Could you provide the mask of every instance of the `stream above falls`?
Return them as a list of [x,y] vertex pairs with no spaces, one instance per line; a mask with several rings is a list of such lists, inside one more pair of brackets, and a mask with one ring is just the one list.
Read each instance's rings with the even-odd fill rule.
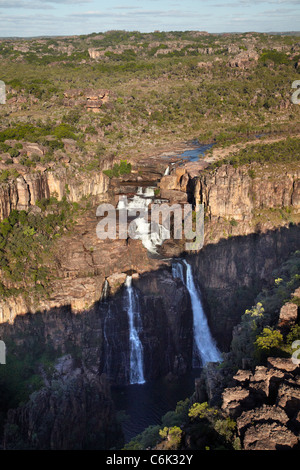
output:
[[[153,230],[153,225],[150,226],[148,215],[148,209],[153,204],[162,204],[169,201],[157,197],[156,189],[159,182],[159,180],[150,182],[144,181],[130,181],[122,182],[122,189],[126,192],[119,191],[119,200],[117,207],[120,215],[122,211],[126,211],[131,221],[128,229],[131,229],[130,238],[141,239],[143,246],[147,249],[149,257],[160,257],[158,250],[162,245],[164,241],[170,238],[170,229],[162,224],[156,224],[154,233]],[[162,160],[167,164],[164,172],[164,176],[169,175],[174,165],[181,165],[188,162],[194,162],[204,157],[205,153],[211,148],[213,144],[205,144],[199,145],[194,142],[190,148],[177,155],[166,155],[162,156]],[[168,162],[168,158],[172,158],[172,162]]]

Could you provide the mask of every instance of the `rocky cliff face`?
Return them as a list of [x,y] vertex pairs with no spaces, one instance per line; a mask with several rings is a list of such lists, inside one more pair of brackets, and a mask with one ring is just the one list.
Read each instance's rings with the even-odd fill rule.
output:
[[[6,341],[8,358],[7,367],[11,367],[12,357],[20,356],[20,348],[25,354],[34,350],[36,355],[40,354],[40,344],[48,351],[52,350],[50,367],[40,358],[35,366],[30,362],[31,371],[41,378],[42,383],[37,391],[31,395],[27,403],[9,411],[7,418],[4,436],[4,448],[9,449],[102,449],[108,449],[122,444],[122,431],[116,417],[115,409],[110,393],[110,384],[105,375],[101,373],[102,363],[103,320],[97,308],[75,316],[67,307],[33,315],[18,316],[12,325],[6,323],[1,325],[1,336]],[[18,384],[13,388],[13,393],[18,393]],[[23,380],[21,376],[17,373],[17,381]],[[14,352],[11,350],[14,343]]]
[[36,204],[37,201],[54,195],[60,201],[64,195],[71,202],[80,202],[83,197],[97,197],[101,199],[107,198],[107,192],[109,184],[109,178],[100,171],[94,174],[92,180],[89,175],[77,174],[70,178],[66,169],[61,169],[54,171],[43,171],[35,173],[29,173],[21,175],[15,180],[0,185],[0,221],[7,217],[13,209],[22,210],[37,209]]
[[299,229],[296,225],[289,228],[284,227],[261,234],[254,234],[242,237],[233,237],[215,244],[206,245],[198,255],[188,257],[191,263],[205,299],[210,326],[222,349],[227,350],[231,341],[233,328],[239,321],[241,313],[251,306],[254,298],[263,288],[268,286],[273,280],[272,272],[294,251],[299,248]]
[[[206,226],[205,235],[207,244],[219,240],[224,236],[224,222],[229,222],[230,235],[246,235],[254,232],[266,230],[283,224],[284,220],[275,220],[272,216],[272,211],[287,208],[295,215],[295,220],[299,221],[300,203],[300,172],[298,166],[274,165],[269,164],[262,166],[254,163],[250,166],[243,166],[236,168],[230,165],[223,165],[213,171],[205,170],[205,162],[187,163],[171,171],[170,175],[163,177],[160,182],[160,187],[163,195],[171,191],[175,196],[177,191],[187,193],[189,202],[196,205],[201,203],[205,204]],[[223,222],[222,227],[217,227],[219,221]],[[259,212],[262,217],[257,217]]]
[[224,217],[229,219],[233,218],[237,221],[241,221],[250,220],[253,215],[253,211],[257,209],[271,208],[294,207],[296,211],[299,211],[300,196],[300,172],[298,167],[288,169],[284,166],[279,165],[274,167],[267,165],[263,168],[255,165],[251,168],[243,167],[235,168],[230,165],[224,165],[212,173],[206,175],[200,176],[200,191],[199,193],[200,199],[208,208],[208,215],[212,218]]
[[73,378],[63,377],[55,380],[31,396],[30,400],[24,405],[9,411],[6,425],[3,445],[5,450],[23,449],[40,450],[102,450],[117,446],[122,446],[122,431],[116,420],[113,402],[109,397],[108,389],[104,379],[89,380],[84,374],[79,374]]
[[[96,234],[97,218],[94,210],[79,221],[72,234],[60,240],[55,254],[57,278],[48,299],[41,300],[37,305],[29,304],[21,297],[2,300],[0,306],[1,332],[1,338],[17,332],[24,341],[24,327],[28,332],[28,337],[37,334],[53,345],[59,356],[69,354],[79,356],[80,372],[67,378],[66,390],[78,387],[78,394],[63,391],[63,411],[61,410],[50,382],[38,394],[32,402],[10,414],[9,423],[16,425],[22,437],[28,428],[38,431],[40,447],[47,448],[64,448],[72,446],[75,438],[85,447],[86,422],[98,413],[99,421],[98,432],[109,436],[115,422],[105,383],[123,384],[129,381],[129,352],[128,321],[125,300],[124,282],[127,274],[135,272],[134,287],[138,292],[142,322],[141,340],[144,350],[146,380],[168,375],[180,376],[191,367],[192,347],[192,320],[189,295],[181,281],[171,278],[171,257],[181,255],[182,247],[168,246],[170,259],[154,259],[149,256],[139,240],[99,240]],[[287,172],[280,183],[274,178],[249,174],[247,169],[221,168],[213,173],[201,173],[181,168],[161,181],[161,191],[168,191],[167,198],[174,202],[179,194],[186,200],[197,203],[204,202],[206,207],[206,233],[205,246],[201,252],[187,255],[202,291],[212,333],[222,351],[229,347],[233,330],[245,308],[251,306],[255,296],[270,279],[273,269],[298,247],[299,234],[297,225],[289,227],[286,220],[282,220],[283,227],[277,229],[272,220],[262,224],[259,231],[253,221],[253,210],[288,205],[297,213],[299,208],[298,172]],[[60,199],[65,191],[65,176],[48,172],[42,176],[31,177],[17,186],[18,182],[4,187],[2,216],[7,215],[12,208],[28,208],[38,199],[56,193]],[[76,184],[68,184],[68,197],[76,202],[84,192],[107,196],[108,187],[113,201],[119,190],[99,173],[92,182],[85,179]],[[58,417],[75,413],[82,399],[86,406],[73,423],[74,435]],[[56,410],[51,417],[51,432],[47,434],[39,428],[38,415],[48,420],[48,406]],[[238,223],[231,226],[231,234],[224,233],[224,219],[235,219]],[[98,393],[100,409],[90,397],[90,387]],[[105,284],[109,294],[105,301],[99,302]],[[16,440],[6,431],[6,446]],[[31,438],[24,437],[29,446],[34,445]],[[41,322],[37,332],[34,318]],[[59,387],[64,388],[59,376]]]

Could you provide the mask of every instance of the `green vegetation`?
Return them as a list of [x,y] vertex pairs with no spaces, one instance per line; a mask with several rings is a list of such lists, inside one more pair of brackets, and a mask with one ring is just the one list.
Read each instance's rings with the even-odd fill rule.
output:
[[[236,423],[228,417],[224,417],[220,411],[216,408],[209,406],[207,402],[191,404],[190,400],[187,399],[178,403],[175,411],[169,412],[163,417],[161,426],[151,426],[133,439],[130,443],[125,446],[125,450],[141,450],[157,446],[157,448],[165,450],[179,450],[182,445],[185,449],[184,436],[186,432],[190,437],[189,448],[193,449],[204,450],[209,446],[212,450],[239,449],[240,445],[239,439],[236,438]],[[199,448],[199,441],[201,444]]]
[[[49,151],[64,148],[63,142],[60,140],[64,138],[77,139],[75,134],[76,130],[72,125],[66,123],[62,123],[58,125],[50,122],[44,125],[42,124],[36,126],[32,124],[17,124],[6,129],[0,132],[0,139],[2,150],[10,153],[11,157],[17,157],[20,153],[16,147],[13,148],[4,143],[7,140],[25,140],[23,141],[38,143],[47,146]],[[56,139],[46,139],[46,136],[54,136]]]
[[120,164],[114,164],[113,169],[103,170],[103,173],[109,177],[109,178],[116,177],[116,178],[122,175],[126,174],[130,174],[132,168],[131,163],[127,163],[127,160],[121,160]]
[[[176,429],[180,429],[184,424],[188,422],[188,412],[190,405],[190,400],[186,398],[186,400],[178,402],[175,411],[171,411],[165,414],[162,418],[162,425],[150,426],[137,436],[125,446],[125,450],[140,450],[156,446],[162,439],[161,432],[168,432],[162,430]],[[180,434],[175,431],[175,434]]]
[[265,357],[272,355],[276,355],[276,354],[280,347],[283,343],[283,336],[278,330],[274,330],[271,328],[265,327],[260,335],[258,335],[254,344],[255,344],[257,352],[261,354],[263,353]]
[[285,53],[274,50],[264,50],[259,59],[262,63],[266,65],[268,62],[272,62],[276,64],[282,64],[286,65],[289,63],[289,59],[287,55]]
[[[282,163],[299,162],[300,158],[300,138],[290,138],[288,137],[282,141],[264,144],[248,145],[243,149],[236,153],[231,154],[227,158],[217,161],[211,167],[216,168],[224,164],[229,164],[235,167],[255,162],[260,164],[271,163]],[[250,177],[254,177],[254,173],[251,173]]]
[[6,140],[25,140],[31,142],[36,142],[41,136],[45,136],[50,134],[52,130],[52,125],[42,126],[35,126],[31,124],[18,124],[0,132],[0,142],[4,142]]
[[169,450],[173,449],[175,450],[179,448],[182,436],[182,431],[179,426],[174,426],[170,428],[166,427],[159,431],[160,437],[167,440],[167,442],[165,445],[164,449]]
[[204,403],[194,403],[190,410],[189,411],[188,416],[193,420],[198,419],[202,419],[211,417],[216,414],[217,414],[217,410],[209,406],[207,402],[202,402]]
[[281,306],[287,302],[298,302],[299,299],[291,296],[300,285],[300,252],[297,251],[285,262],[281,268],[274,272],[274,285],[268,289],[264,289],[256,298],[256,304],[251,309],[247,309],[241,319],[239,331],[239,335],[234,336],[231,344],[232,358],[235,366],[241,367],[242,359],[246,357],[252,361],[253,365],[259,364],[265,360],[267,356],[274,355],[285,357],[292,357],[291,345],[296,339],[300,339],[300,329],[298,324],[292,327],[284,338],[277,328],[278,317]]
[[[42,209],[42,213],[37,214],[29,212],[13,210],[8,218],[3,220],[0,224],[0,266],[3,277],[0,286],[0,292],[2,297],[14,295],[20,292],[29,297],[33,295],[37,296],[46,295],[51,277],[51,248],[55,240],[72,227],[73,221],[78,209],[77,205],[68,203],[65,199],[58,201],[54,197],[36,203]],[[15,287],[6,287],[7,285],[13,286]]]
[[19,175],[19,174],[15,168],[10,169],[12,170],[4,170],[0,172],[0,183],[4,183],[9,181],[10,179],[14,179],[18,177]]

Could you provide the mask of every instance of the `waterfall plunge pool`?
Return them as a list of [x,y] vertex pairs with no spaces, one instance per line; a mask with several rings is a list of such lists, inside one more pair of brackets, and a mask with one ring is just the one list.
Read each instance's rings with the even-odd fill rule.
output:
[[126,444],[133,438],[145,430],[148,426],[161,424],[161,418],[169,411],[174,411],[178,402],[191,397],[195,390],[195,379],[201,375],[201,369],[193,369],[192,371],[176,380],[170,381],[165,378],[149,381],[143,384],[114,387],[112,389],[112,395],[117,411],[125,411],[126,417],[122,423],[122,427]]

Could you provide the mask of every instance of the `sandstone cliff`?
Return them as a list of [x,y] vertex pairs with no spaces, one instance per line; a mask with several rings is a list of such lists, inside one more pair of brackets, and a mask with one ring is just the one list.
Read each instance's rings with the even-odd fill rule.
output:
[[[284,214],[275,220],[276,211],[288,208],[288,213],[293,213],[295,222],[299,222],[300,202],[300,171],[298,165],[268,164],[262,166],[258,164],[246,165],[236,168],[230,165],[224,165],[212,171],[205,169],[205,162],[185,164],[174,169],[171,174],[162,178],[159,184],[163,196],[168,192],[174,192],[174,200],[178,191],[187,193],[189,202],[196,205],[201,203],[205,204],[206,226],[205,234],[207,243],[219,240],[224,232],[224,223],[228,225],[226,231],[233,235],[245,235],[289,223],[288,216],[284,221]],[[220,220],[223,226],[218,228],[217,224]]]
[[[58,355],[70,353],[70,344],[80,349],[80,360],[84,383],[78,396],[63,396],[66,413],[73,413],[82,398],[87,404],[87,409],[74,425],[80,436],[85,436],[85,428],[81,421],[95,413],[94,404],[88,400],[85,387],[89,387],[92,376],[102,377],[102,385],[108,377],[109,383],[127,383],[129,364],[128,322],[124,299],[124,281],[128,273],[135,272],[134,284],[139,293],[143,331],[141,339],[145,352],[145,374],[147,379],[170,375],[179,376],[187,371],[191,364],[192,346],[192,319],[187,290],[181,282],[172,278],[169,259],[150,258],[139,240],[98,240],[96,233],[97,219],[94,209],[78,222],[73,232],[60,240],[56,248],[56,277],[50,297],[33,306],[20,297],[1,301],[0,316],[2,323],[1,336],[28,328],[29,338],[37,332],[33,316],[43,327],[38,334],[53,345]],[[239,321],[243,308],[249,307],[258,291],[269,281],[275,267],[298,247],[298,225],[289,226],[289,220],[265,220],[258,229],[253,221],[255,209],[292,207],[297,216],[299,206],[298,171],[286,173],[280,184],[270,169],[270,179],[265,174],[249,174],[248,169],[222,167],[214,172],[194,173],[183,168],[162,179],[161,190],[170,191],[169,198],[175,200],[179,193],[194,203],[205,202],[207,231],[204,249],[199,253],[189,254],[195,277],[202,290],[212,333],[222,350],[228,349],[233,328]],[[54,192],[61,198],[65,189],[64,173],[59,177],[53,175],[38,183],[29,190],[29,180],[22,194],[24,205],[34,203],[30,195],[45,191]],[[9,423],[16,425],[21,433],[31,426],[33,430],[38,426],[34,413],[35,400],[9,415]],[[57,447],[62,448],[72,441],[74,435],[61,424],[50,437],[41,435],[39,445]],[[87,192],[91,190],[98,195],[109,189],[110,200],[114,200],[119,188],[100,174],[99,185],[92,181],[83,180]],[[41,412],[45,408],[46,417],[49,404],[56,403],[50,384],[35,396]],[[81,195],[82,186],[68,183],[70,201]],[[99,415],[99,433],[103,429],[110,404]],[[176,256],[183,251],[180,245],[166,248]],[[106,282],[108,286],[108,299],[99,302]],[[6,445],[16,440],[6,431]],[[80,378],[72,376],[68,384],[71,388]],[[104,387],[100,402],[109,398]],[[15,205],[19,202],[21,193],[13,186],[17,195]],[[114,422],[113,413],[108,420],[108,427]],[[238,224],[226,224],[231,217]],[[64,442],[61,433],[62,428],[67,437]],[[58,415],[54,420],[60,422]]]
[[70,202],[79,202],[85,197],[98,197],[105,199],[109,184],[109,178],[103,174],[101,170],[97,173],[93,174],[93,178],[91,180],[90,175],[86,175],[79,173],[70,178],[66,169],[62,168],[55,171],[50,170],[34,173],[21,174],[16,180],[0,184],[0,221],[7,217],[13,209],[22,210],[28,210],[35,207],[36,201],[54,196],[61,200],[63,196],[66,196]]
[[[163,176],[163,164],[158,165],[150,161],[142,168],[144,180],[160,181],[161,197],[167,197],[172,202],[184,202],[205,203],[205,249],[193,258],[194,269],[199,271],[199,279],[208,299],[212,291],[222,293],[225,303],[232,294],[232,288],[253,288],[255,281],[267,279],[278,260],[287,255],[289,251],[297,248],[297,226],[287,229],[292,223],[296,224],[299,218],[300,187],[299,182],[299,169],[293,168],[285,169],[279,166],[262,168],[255,165],[250,173],[248,167],[234,168],[230,166],[223,166],[213,172],[200,170],[192,164],[176,167],[169,176]],[[91,307],[100,297],[106,278],[113,293],[123,284],[114,278],[131,270],[142,273],[170,265],[167,259],[178,256],[185,250],[182,243],[165,242],[162,249],[163,259],[151,259],[139,240],[100,240],[95,233],[98,221],[95,207],[78,221],[72,233],[60,239],[55,252],[56,262],[54,268],[57,279],[53,281],[50,297],[40,301],[39,305],[30,305],[20,297],[0,302],[0,321],[13,321],[16,315],[38,310],[46,310],[68,304],[75,311],[82,311]],[[77,179],[68,180],[66,169],[56,173],[49,171],[39,175],[25,175],[13,183],[2,185],[1,210],[2,216],[7,216],[13,208],[24,209],[33,208],[37,199],[54,195],[60,199],[65,195],[71,201],[80,201],[81,197],[92,194],[98,200],[108,200],[116,205],[118,193],[131,190],[127,183],[139,185],[141,180],[141,172],[137,171],[126,178],[111,180],[100,171],[92,177],[78,175]],[[215,306],[212,322],[220,318],[219,307]],[[219,254],[210,255],[212,244],[219,244],[216,250]],[[247,267],[242,276],[238,274],[244,263]],[[244,243],[240,236],[250,236]]]

